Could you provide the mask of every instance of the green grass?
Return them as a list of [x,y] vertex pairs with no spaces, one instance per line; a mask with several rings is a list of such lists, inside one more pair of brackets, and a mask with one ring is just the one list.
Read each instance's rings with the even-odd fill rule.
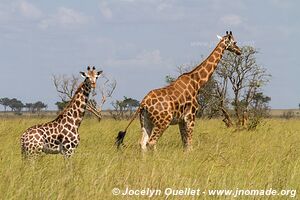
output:
[[[142,196],[112,196],[112,188],[119,188],[123,190],[127,187],[134,189],[150,188],[163,190],[170,187],[179,189],[192,188],[204,191],[211,189],[267,189],[272,188],[277,190],[286,189],[300,190],[300,120],[268,120],[255,131],[237,131],[225,128],[220,120],[197,121],[194,133],[193,151],[188,153],[183,152],[181,141],[177,126],[171,126],[164,134],[158,143],[156,152],[148,152],[144,155],[140,152],[138,142],[141,136],[138,120],[134,122],[130,128],[125,139],[126,148],[121,151],[115,151],[114,140],[118,131],[124,128],[128,122],[124,121],[104,120],[99,123],[94,119],[85,119],[80,128],[81,142],[73,157],[66,161],[61,155],[50,155],[44,156],[32,162],[23,162],[21,158],[19,140],[20,136],[25,129],[34,124],[44,122],[50,119],[26,119],[22,118],[6,119],[2,118],[0,122],[0,199],[140,199]],[[218,196],[199,195],[201,196],[185,196],[183,199],[290,199],[289,197],[276,196],[272,197],[251,197],[243,196],[236,198],[229,196],[216,197]],[[167,196],[161,195],[153,199],[165,199]],[[173,196],[168,199],[182,199]]]

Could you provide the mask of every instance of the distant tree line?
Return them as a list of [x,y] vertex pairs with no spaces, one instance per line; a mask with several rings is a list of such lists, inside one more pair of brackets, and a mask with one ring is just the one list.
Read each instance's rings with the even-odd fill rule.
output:
[[9,98],[5,97],[0,99],[0,105],[2,105],[4,109],[5,112],[10,111],[17,113],[22,113],[20,112],[24,110],[33,113],[38,113],[47,108],[47,105],[44,103],[40,101],[38,101],[34,103],[23,103],[22,101],[15,98]]

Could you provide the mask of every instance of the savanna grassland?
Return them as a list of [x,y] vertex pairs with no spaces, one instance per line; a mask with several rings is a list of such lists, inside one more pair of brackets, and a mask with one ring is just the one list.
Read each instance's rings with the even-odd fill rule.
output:
[[[141,137],[138,120],[131,126],[125,139],[126,148],[121,151],[115,149],[114,142],[117,132],[126,126],[127,121],[117,121],[106,119],[99,122],[93,119],[85,119],[80,128],[81,143],[73,157],[66,161],[61,155],[43,156],[37,160],[26,162],[21,160],[19,140],[21,134],[25,129],[34,124],[48,121],[50,119],[24,118],[0,118],[0,199],[133,199],[148,198],[141,196],[112,196],[112,188],[118,188],[123,191],[127,187],[134,189],[142,189],[146,188],[157,189],[173,188],[177,189],[192,188],[204,191],[211,189],[267,189],[272,188],[277,190],[286,189],[292,189],[300,191],[300,120],[292,120],[268,119],[254,131],[226,129],[220,120],[197,120],[194,136],[194,148],[192,152],[184,153],[182,147],[181,141],[177,126],[172,126],[167,130],[159,141],[156,152],[140,153],[138,141]],[[268,196],[261,197],[257,196],[241,196],[237,198],[230,196],[212,196],[203,194],[199,196],[171,197],[167,199],[288,199],[292,197],[276,196],[272,197]],[[165,195],[153,197],[153,199],[166,199]],[[293,199],[300,199],[300,194]]]

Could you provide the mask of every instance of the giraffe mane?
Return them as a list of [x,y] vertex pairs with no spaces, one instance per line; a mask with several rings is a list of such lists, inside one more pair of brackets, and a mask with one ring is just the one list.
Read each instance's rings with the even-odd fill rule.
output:
[[54,121],[60,118],[63,114],[64,113],[69,109],[74,102],[75,100],[75,96],[79,93],[82,86],[83,86],[84,82],[83,82],[79,84],[78,88],[77,88],[75,93],[74,94],[72,98],[67,104],[61,112],[60,110],[60,112],[56,118],[55,117]]
[[204,60],[199,64],[195,66],[194,67],[192,70],[184,73],[179,76],[178,77],[178,78],[171,83],[171,84],[177,81],[180,77],[191,74],[192,73],[198,69],[198,67],[201,67],[199,66],[203,67],[203,63],[205,63],[209,57],[213,54],[218,47],[221,42],[223,42],[221,39],[216,46],[211,52],[205,59],[206,60]]

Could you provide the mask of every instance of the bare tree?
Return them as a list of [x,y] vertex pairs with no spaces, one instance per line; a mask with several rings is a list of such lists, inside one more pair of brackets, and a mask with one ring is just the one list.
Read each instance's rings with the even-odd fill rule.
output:
[[[100,85],[93,91],[92,96],[88,103],[87,110],[91,112],[97,116],[100,121],[102,118],[102,112],[103,106],[107,101],[108,99],[112,98],[112,96],[116,88],[117,84],[116,80],[111,80],[107,77],[104,74],[103,77],[103,82],[97,85]],[[96,95],[99,94],[100,94],[101,98],[98,102],[96,99]]]
[[71,100],[75,93],[79,85],[79,81],[80,81],[78,77],[73,75],[70,77],[69,77],[65,75],[53,75],[53,82],[57,92],[59,96],[63,102],[68,102]]
[[263,67],[259,66],[256,61],[256,56],[255,56],[258,52],[254,47],[246,46],[241,48],[242,52],[242,56],[237,56],[229,52],[225,53],[218,67],[217,71],[217,75],[225,81],[226,79],[226,84],[229,82],[232,90],[233,96],[231,103],[233,107],[235,116],[237,120],[237,125],[247,125],[245,123],[248,119],[248,112],[253,110],[256,108],[250,107],[255,99],[255,95],[259,92],[261,92],[261,88],[269,81],[270,76]]
[[[111,98],[117,84],[115,80],[111,80],[105,76],[103,74],[100,79],[104,81],[98,81],[97,88],[92,92],[90,100],[87,102],[87,106],[86,109],[97,117],[99,121],[102,119],[102,110],[103,106],[109,97],[110,98]],[[63,109],[66,104],[71,100],[75,93],[77,88],[78,88],[80,81],[79,77],[73,75],[69,77],[65,75],[53,75],[53,82],[57,92],[61,100],[61,102],[57,102],[56,105],[60,108],[58,109]],[[101,98],[98,102],[96,98],[98,94],[100,94]]]
[[217,98],[217,103],[218,107],[221,112],[223,117],[224,117],[222,121],[224,122],[227,127],[232,127],[233,125],[233,123],[229,113],[228,112],[229,99],[228,98],[228,78],[227,73],[223,70],[225,69],[218,69],[220,70],[216,70],[216,74],[217,75],[213,76],[215,81],[215,88],[216,89],[212,90],[215,95],[216,100]]

